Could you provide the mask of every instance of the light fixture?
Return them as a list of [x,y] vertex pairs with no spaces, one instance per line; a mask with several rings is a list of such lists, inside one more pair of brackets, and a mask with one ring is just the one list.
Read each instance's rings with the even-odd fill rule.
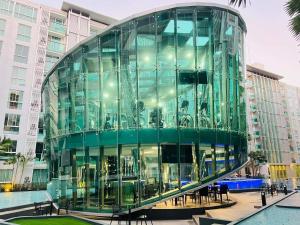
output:
[[186,57],[189,58],[191,58],[193,55],[194,54],[190,51],[186,53]]
[[12,184],[10,183],[8,183],[4,185],[4,190],[5,192],[9,192],[12,191]]
[[150,59],[149,55],[145,55],[144,57],[144,61],[147,62],[151,61],[150,60]]
[[110,97],[109,96],[109,94],[105,93],[103,93],[103,97],[106,98]]
[[168,52],[167,58],[170,60],[174,59],[173,58],[173,54],[169,53]]

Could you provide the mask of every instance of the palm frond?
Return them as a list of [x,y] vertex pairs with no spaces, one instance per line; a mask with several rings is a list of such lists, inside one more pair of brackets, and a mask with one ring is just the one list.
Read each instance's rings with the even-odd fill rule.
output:
[[289,24],[290,28],[291,31],[296,38],[296,39],[300,40],[300,14],[296,16],[291,19]]
[[300,1],[298,0],[289,0],[285,5],[285,9],[286,11],[291,17],[295,15],[299,15],[300,13]]
[[248,0],[230,0],[229,3],[231,5],[237,6],[236,5],[239,7],[242,5],[246,6]]

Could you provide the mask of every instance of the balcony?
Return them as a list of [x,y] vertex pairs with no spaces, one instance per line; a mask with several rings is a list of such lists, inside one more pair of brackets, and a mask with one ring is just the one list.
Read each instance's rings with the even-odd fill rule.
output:
[[65,35],[66,31],[66,26],[60,23],[52,22],[50,22],[49,29],[50,32],[54,32],[62,35]]
[[47,46],[47,50],[52,52],[59,53],[64,53],[65,46],[62,43],[53,41],[49,41]]

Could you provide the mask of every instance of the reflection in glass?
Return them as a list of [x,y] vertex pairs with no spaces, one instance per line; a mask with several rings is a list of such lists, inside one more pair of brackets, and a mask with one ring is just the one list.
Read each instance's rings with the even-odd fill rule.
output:
[[161,166],[162,180],[163,185],[162,192],[165,193],[175,190],[179,188],[179,181],[178,166],[179,162],[178,155],[178,149],[176,145],[174,144],[165,144],[161,145],[161,154],[162,162]]
[[159,190],[159,178],[158,157],[158,147],[154,145],[142,145],[140,148],[140,162],[141,160],[140,167],[141,181],[140,185],[141,189],[141,200],[145,200],[158,196]]
[[137,146],[125,146],[123,145],[122,147],[120,159],[120,165],[122,184],[122,204],[125,205],[132,204],[136,204],[138,201],[138,181],[137,183],[139,171],[138,160],[138,150]]

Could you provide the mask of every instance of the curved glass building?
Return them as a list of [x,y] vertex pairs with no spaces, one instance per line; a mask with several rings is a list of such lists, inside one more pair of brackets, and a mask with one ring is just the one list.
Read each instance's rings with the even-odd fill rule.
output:
[[200,187],[242,166],[247,161],[247,146],[244,77],[244,34],[246,30],[245,23],[237,12],[225,6],[200,3],[175,5],[147,12],[128,18],[109,27],[104,31],[79,44],[64,55],[49,73],[43,84],[46,136],[45,145],[48,153],[50,177],[48,189],[54,199],[60,203],[65,199],[70,199],[72,209],[102,212],[109,211],[113,205],[128,208],[138,208]]

